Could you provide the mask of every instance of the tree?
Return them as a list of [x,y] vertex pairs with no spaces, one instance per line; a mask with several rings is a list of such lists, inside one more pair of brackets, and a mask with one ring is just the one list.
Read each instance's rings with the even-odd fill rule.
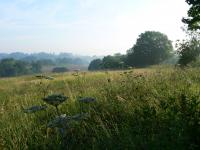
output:
[[186,66],[192,62],[195,62],[200,55],[200,36],[199,38],[200,34],[198,32],[194,31],[195,32],[187,32],[188,36],[188,39],[182,41],[176,44],[177,50],[179,57],[179,59],[178,64],[182,67]]
[[200,1],[198,0],[186,0],[187,3],[191,6],[187,13],[188,15],[188,17],[187,18],[183,18],[182,21],[188,25],[188,29],[192,30],[196,30],[200,29]]
[[131,49],[127,51],[127,58],[126,63],[131,66],[141,67],[144,66],[153,65],[158,64],[167,59],[170,57],[173,51],[173,47],[171,42],[166,35],[163,34],[159,32],[151,31],[147,31],[144,33],[140,34],[135,45]]
[[124,65],[123,59],[123,55],[115,54],[114,56],[110,56],[109,54],[109,56],[105,56],[102,61],[103,67],[103,69],[123,69]]
[[0,76],[4,77],[8,77],[20,75],[27,74],[29,73],[28,64],[24,62],[19,60],[9,59],[3,59],[2,61],[1,59],[0,66]]
[[32,73],[37,73],[41,72],[41,66],[39,62],[35,62],[29,63],[24,61],[12,59],[13,58],[9,59],[10,58],[6,59],[2,59],[0,62],[0,77],[8,77],[15,76],[24,75]]
[[24,75],[29,73],[30,72],[28,63],[24,62],[25,61],[15,60],[15,62],[14,67],[16,71],[16,75]]
[[90,71],[94,70],[98,70],[102,69],[102,60],[100,59],[96,59],[92,61],[91,62],[89,65],[88,70],[92,70]]
[[42,66],[40,62],[38,61],[36,62],[32,62],[31,65],[31,71],[34,73],[40,73],[42,68]]
[[16,73],[16,68],[14,67],[15,63],[15,60],[13,59],[3,59],[2,61],[1,59],[0,68],[0,76],[3,77],[7,77],[14,76],[18,73]]

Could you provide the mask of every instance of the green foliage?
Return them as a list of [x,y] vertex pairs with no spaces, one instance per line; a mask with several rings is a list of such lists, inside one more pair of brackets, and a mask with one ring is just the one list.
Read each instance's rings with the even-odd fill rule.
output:
[[31,72],[36,73],[40,73],[42,68],[42,66],[39,61],[35,62],[32,62],[31,65]]
[[177,43],[176,47],[177,45],[178,55],[179,55],[179,59],[178,63],[182,66],[186,66],[190,64],[192,62],[194,63],[196,61],[200,54],[200,44],[199,33],[197,32],[189,32],[186,34],[189,34],[189,38],[178,43]]
[[102,61],[103,62],[102,65],[103,63],[103,68],[106,69],[122,69],[123,67],[123,63],[120,56],[116,55],[118,56],[105,56]]
[[187,3],[191,6],[189,10],[188,11],[188,16],[187,18],[183,18],[182,21],[188,25],[188,29],[191,30],[196,30],[200,29],[200,1],[198,0],[186,0]]
[[40,64],[36,62],[28,63],[23,61],[11,59],[4,59],[0,61],[0,77],[7,77],[23,75],[34,73],[38,73],[41,72],[41,66]]
[[187,66],[195,68],[196,67],[200,67],[200,56],[196,58],[195,61],[193,61]]
[[51,94],[53,95],[49,95],[48,97],[43,98],[43,100],[47,103],[56,107],[67,100],[67,97],[62,94]]
[[127,62],[128,65],[139,67],[144,66],[153,65],[158,64],[169,58],[171,56],[173,49],[172,43],[171,42],[166,35],[163,34],[159,32],[151,31],[147,31],[144,33],[140,34],[135,45],[134,44],[133,48],[128,51]]
[[172,56],[161,63],[161,64],[166,65],[176,65],[179,59],[179,57],[175,51],[173,55],[172,53]]
[[122,69],[126,69],[130,66],[137,67],[144,67],[146,66],[159,64],[163,62],[169,64],[174,64],[177,60],[177,59],[173,53],[173,48],[172,43],[168,38],[167,36],[159,32],[151,31],[147,31],[144,33],[140,34],[135,45],[130,49],[128,50],[126,55],[116,54],[113,56],[109,56],[111,55],[105,56],[102,60],[100,59],[96,59],[91,62],[88,68],[88,70],[92,70],[113,69],[117,70]]
[[91,62],[88,68],[88,70],[104,70],[109,69],[113,70],[118,69],[122,69],[127,68],[127,67],[124,62],[125,61],[125,57],[127,56],[123,55],[122,55],[118,53],[113,56],[109,56],[111,55],[105,56],[102,60],[100,59],[96,59]]
[[95,70],[101,70],[103,66],[102,65],[102,60],[100,59],[96,59],[92,61],[91,62],[89,65],[88,70],[92,70],[90,71]]
[[28,71],[28,66],[26,65],[27,64],[21,61],[16,61],[13,59],[3,59],[2,61],[1,59],[0,66],[0,76],[4,77],[8,76],[7,77],[20,75],[24,74],[28,74],[29,70]]

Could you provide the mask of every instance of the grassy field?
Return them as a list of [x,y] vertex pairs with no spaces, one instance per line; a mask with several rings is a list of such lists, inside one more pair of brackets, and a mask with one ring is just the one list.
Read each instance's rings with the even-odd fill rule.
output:
[[[170,68],[152,68],[150,69],[136,69],[124,71],[102,72],[80,72],[78,75],[70,73],[62,74],[52,74],[55,80],[38,79],[33,76],[28,76],[13,78],[4,78],[0,79],[0,149],[22,150],[23,149],[154,149],[170,149],[178,149],[182,150],[187,149],[200,149],[200,69],[187,69],[183,70]],[[68,128],[65,129],[63,137],[57,128],[47,128],[49,121],[53,120],[57,115],[54,107],[48,105],[48,109],[31,114],[24,113],[22,109],[35,105],[44,105],[43,97],[55,93],[63,93],[70,98],[59,106],[60,113],[70,116],[75,115],[80,113],[80,105],[77,99],[80,97],[94,97],[96,101],[89,104],[83,104],[84,110],[88,115],[84,120],[76,121],[69,121]]]

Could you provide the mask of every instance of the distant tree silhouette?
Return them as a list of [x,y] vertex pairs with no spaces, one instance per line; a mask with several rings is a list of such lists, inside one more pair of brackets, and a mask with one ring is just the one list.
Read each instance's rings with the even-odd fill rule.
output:
[[10,58],[5,58],[7,59],[2,59],[0,62],[0,77],[8,77],[15,76],[24,75],[32,73],[37,73],[41,72],[41,65],[39,63],[35,62],[30,63],[19,60],[17,60]]
[[103,65],[102,67],[102,60],[100,59],[96,59],[92,61],[91,62],[89,65],[88,70],[92,70],[90,71],[94,70],[98,70],[102,69]]
[[158,64],[165,60],[169,58],[173,50],[173,47],[171,42],[166,35],[163,34],[159,32],[151,31],[147,31],[144,33],[140,34],[135,45],[130,49],[127,52],[127,58],[126,63],[131,66],[141,67],[145,66]]

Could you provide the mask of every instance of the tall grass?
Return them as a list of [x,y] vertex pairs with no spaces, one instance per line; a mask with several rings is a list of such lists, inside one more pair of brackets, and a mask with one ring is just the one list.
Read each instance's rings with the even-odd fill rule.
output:
[[[54,74],[55,80],[49,81],[46,80],[42,81],[34,77],[28,76],[0,80],[0,149],[96,149],[182,149],[200,149],[200,143],[200,74],[200,69],[185,69],[187,70],[171,69],[154,68],[150,69],[138,69],[125,71],[81,73],[77,75],[67,74]],[[78,97],[94,97],[97,101],[92,104],[84,106],[86,111],[90,112],[90,116],[86,120],[79,122],[71,122],[63,142],[57,130],[47,128],[47,123],[57,115],[53,107],[49,106],[47,110],[31,114],[25,114],[21,109],[34,105],[41,105],[45,103],[41,100],[45,95],[54,94],[55,93],[62,93],[70,98],[58,108],[62,114],[73,115],[79,113],[79,105],[77,101]]]

